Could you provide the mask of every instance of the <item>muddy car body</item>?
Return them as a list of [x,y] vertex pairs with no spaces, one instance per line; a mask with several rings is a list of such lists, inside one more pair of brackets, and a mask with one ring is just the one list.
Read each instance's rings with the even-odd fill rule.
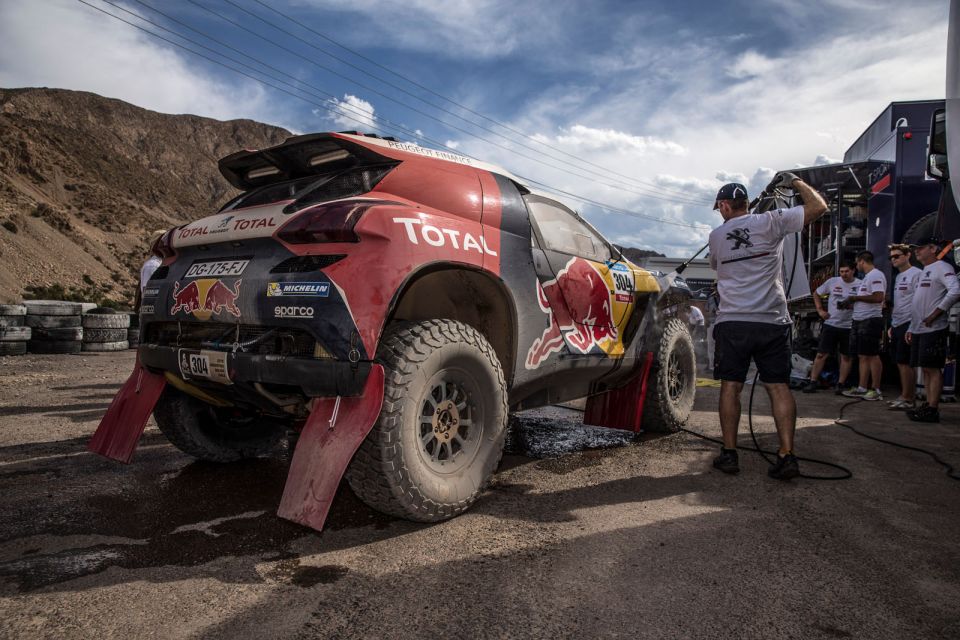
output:
[[[597,394],[623,386],[641,371],[651,374],[655,397],[643,413],[646,428],[675,429],[685,418],[693,399],[693,355],[682,322],[666,317],[688,299],[684,291],[631,263],[577,214],[500,169],[459,156],[373,136],[329,133],[299,136],[271,149],[239,152],[219,161],[222,174],[244,192],[213,215],[168,231],[154,249],[164,260],[143,291],[138,373],[164,379],[154,413],[161,429],[181,449],[200,458],[225,461],[266,453],[288,429],[309,430],[322,406],[326,428],[320,448],[347,422],[375,422],[354,429],[358,451],[341,452],[324,471],[338,482],[345,466],[352,489],[373,507],[404,517],[429,521],[457,515],[474,500],[499,462],[508,412]],[[302,436],[290,475],[315,473],[316,455],[296,457],[306,445]],[[280,513],[317,527],[317,520],[293,515]],[[108,414],[100,429],[118,428]],[[656,352],[654,371],[641,366]]]

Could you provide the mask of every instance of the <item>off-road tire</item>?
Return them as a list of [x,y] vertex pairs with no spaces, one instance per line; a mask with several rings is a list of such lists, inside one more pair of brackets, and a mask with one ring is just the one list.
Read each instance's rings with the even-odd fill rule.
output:
[[43,354],[75,354],[81,351],[81,341],[58,341],[36,340],[31,340],[28,344],[28,351],[32,353]]
[[108,352],[125,350],[129,348],[129,343],[125,340],[120,341],[102,342],[83,342],[81,350],[85,352]]
[[125,314],[110,314],[88,313],[83,316],[82,321],[83,328],[98,329],[128,329],[130,322],[130,316]]
[[79,341],[83,339],[85,330],[81,327],[57,328],[38,328],[32,328],[32,339],[55,341]]
[[17,356],[25,354],[27,350],[27,342],[0,342],[0,356]]
[[139,344],[140,336],[140,329],[127,329],[127,340],[131,348],[135,348]]
[[26,306],[19,304],[0,304],[0,316],[22,316],[26,315]]
[[16,326],[12,327],[0,327],[0,342],[17,342],[26,341],[31,338],[31,328],[24,326]]
[[286,433],[286,424],[278,419],[259,416],[230,416],[235,411],[230,408],[216,408],[181,392],[167,385],[152,412],[159,428],[171,443],[181,451],[193,457],[211,462],[226,463],[266,455],[272,452]]
[[123,341],[127,341],[128,329],[112,329],[90,328],[84,328],[83,333],[83,341],[89,343],[101,343]]
[[[451,320],[431,320],[412,323],[395,323],[384,332],[376,358],[386,370],[383,406],[377,423],[357,452],[346,473],[349,484],[356,495],[374,509],[395,516],[421,522],[435,522],[451,518],[468,509],[488,483],[502,456],[507,422],[507,397],[503,371],[494,350],[484,336],[470,326]],[[437,409],[435,422],[441,419],[440,406],[458,399],[455,426],[452,439],[441,444],[442,435],[424,419],[431,405]],[[454,469],[450,472],[441,471],[445,463]],[[437,394],[452,394],[442,402]]]
[[25,315],[0,315],[0,327],[16,327],[25,325]]
[[37,328],[60,328],[81,327],[81,316],[77,315],[35,315],[29,314],[25,316],[25,325]]
[[934,211],[923,216],[907,229],[902,238],[901,242],[905,244],[916,245],[921,239],[930,237],[935,234],[938,212]]
[[675,432],[685,424],[693,407],[696,388],[696,364],[693,341],[685,324],[678,319],[674,318],[666,321],[659,333],[654,359],[648,380],[648,388],[643,413],[642,425],[644,430],[651,432]]
[[65,301],[37,300],[35,301],[24,301],[23,305],[26,307],[28,315],[60,316],[82,315],[82,307],[81,303]]

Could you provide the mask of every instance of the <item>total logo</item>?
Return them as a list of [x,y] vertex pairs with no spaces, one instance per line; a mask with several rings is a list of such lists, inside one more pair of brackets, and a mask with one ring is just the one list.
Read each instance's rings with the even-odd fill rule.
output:
[[237,303],[239,296],[242,279],[236,279],[231,290],[221,279],[198,279],[190,282],[185,286],[181,288],[179,281],[175,282],[172,294],[174,304],[170,311],[171,317],[179,312],[188,313],[201,320],[208,320],[214,315],[219,316],[223,313],[239,318],[241,313]]
[[235,216],[229,216],[211,228],[206,225],[194,227],[188,226],[178,231],[177,238],[181,240],[201,236],[232,232],[276,228],[277,224],[273,217],[265,218],[243,218],[235,219]]
[[427,244],[434,247],[443,247],[449,242],[454,249],[466,251],[475,251],[479,253],[494,256],[499,255],[488,247],[484,237],[480,236],[478,241],[471,233],[463,233],[457,230],[443,228],[427,224],[416,218],[393,218],[394,223],[402,224],[406,231],[408,240],[415,245],[419,245],[420,238]]
[[274,309],[274,318],[313,318],[315,311],[313,307],[303,306],[276,306]]

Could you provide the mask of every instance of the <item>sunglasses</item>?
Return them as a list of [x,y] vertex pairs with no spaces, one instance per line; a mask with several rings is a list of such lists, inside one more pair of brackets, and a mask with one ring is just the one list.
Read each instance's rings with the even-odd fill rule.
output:
[[892,259],[897,259],[901,257],[903,257],[904,254],[891,254],[890,256],[889,254],[889,259],[894,260]]

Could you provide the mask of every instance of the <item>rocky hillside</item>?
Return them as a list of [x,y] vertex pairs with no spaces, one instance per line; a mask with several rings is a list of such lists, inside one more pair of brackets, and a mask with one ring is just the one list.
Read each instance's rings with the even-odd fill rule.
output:
[[221,121],[189,115],[165,115],[90,93],[50,89],[0,89],[0,303],[22,298],[26,289],[49,295],[70,294],[92,300],[106,298],[120,303],[132,297],[140,265],[148,253],[150,232],[210,214],[236,192],[217,171],[216,160],[241,148],[259,148],[279,143],[291,134],[284,129],[248,120]]

